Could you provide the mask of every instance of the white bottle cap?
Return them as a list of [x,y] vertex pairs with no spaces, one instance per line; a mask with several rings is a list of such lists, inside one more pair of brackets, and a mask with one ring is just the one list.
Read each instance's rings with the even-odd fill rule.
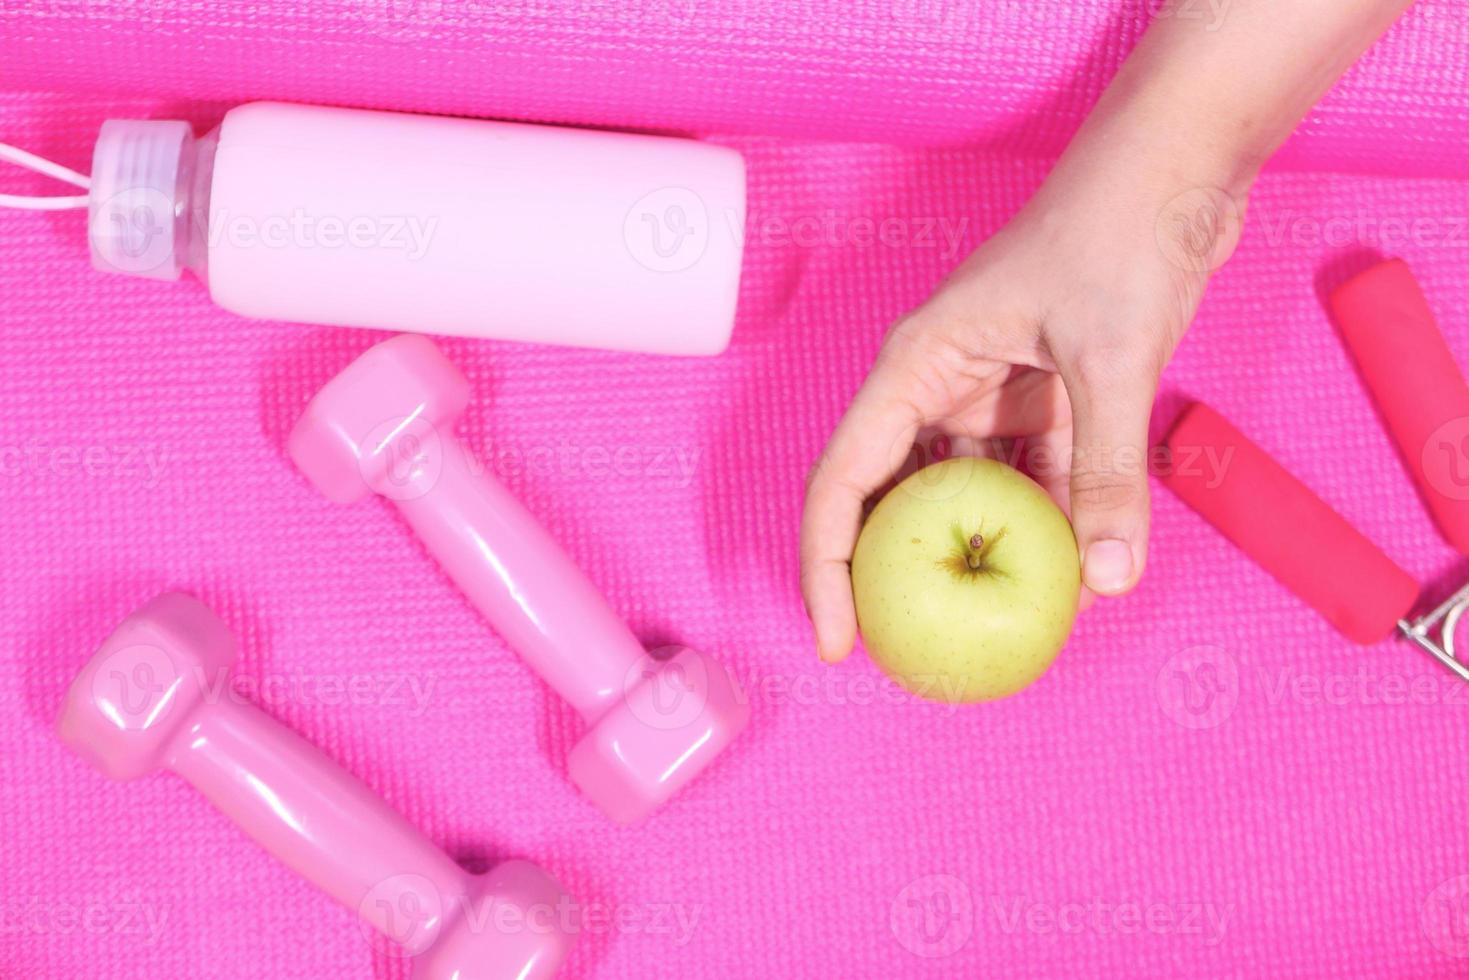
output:
[[93,266],[99,270],[156,279],[176,280],[187,263],[194,138],[190,125],[184,121],[110,120],[103,123],[94,152],[89,203],[89,241]]

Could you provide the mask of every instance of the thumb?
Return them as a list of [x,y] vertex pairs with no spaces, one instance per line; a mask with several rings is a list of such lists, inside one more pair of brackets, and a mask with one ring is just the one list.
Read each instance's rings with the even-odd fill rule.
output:
[[1131,369],[1084,355],[1078,370],[1060,369],[1071,401],[1073,426],[1073,452],[1070,480],[1071,516],[1081,554],[1083,584],[1100,595],[1119,595],[1135,587],[1145,564],[1149,523],[1149,494],[1147,478],[1147,448],[1148,424],[1157,384],[1157,373],[1144,369]]

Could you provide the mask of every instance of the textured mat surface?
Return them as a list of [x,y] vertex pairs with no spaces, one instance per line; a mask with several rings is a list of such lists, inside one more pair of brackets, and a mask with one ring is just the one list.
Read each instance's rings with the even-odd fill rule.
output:
[[[915,144],[977,144],[1044,153],[1058,151],[1152,18],[1178,18],[1216,29],[1240,0],[319,0],[0,0],[0,87],[125,92],[145,97],[241,101],[264,98],[608,125]],[[1469,124],[1464,95],[1469,86],[1469,0],[1422,0],[1319,106],[1281,160],[1299,165],[1436,175],[1462,173],[1469,160]]]
[[[1469,859],[1460,810],[1469,782],[1459,756],[1469,697],[1423,656],[1398,645],[1352,649],[1170,497],[1158,494],[1150,576],[1136,595],[1089,612],[1053,673],[1012,701],[959,713],[898,698],[861,656],[831,669],[816,664],[796,592],[796,527],[804,472],[869,362],[885,324],[1014,211],[1043,176],[1044,162],[978,150],[905,149],[732,137],[752,166],[746,271],[734,344],[723,358],[693,361],[447,341],[476,388],[463,434],[579,559],[648,643],[675,639],[720,653],[748,684],[755,721],[729,757],[642,829],[617,831],[579,799],[563,778],[564,757],[581,727],[483,626],[383,506],[330,507],[294,473],[280,446],[305,397],[379,334],[240,320],[211,306],[201,287],[99,277],[88,268],[80,215],[0,215],[0,704],[9,722],[0,738],[0,976],[60,978],[406,978],[406,967],[363,939],[352,917],[275,864],[176,779],[110,784],[59,747],[50,723],[68,679],[120,617],[161,588],[189,588],[216,607],[242,639],[241,691],[320,745],[471,866],[518,854],[545,864],[591,907],[568,975],[612,977],[1463,975]],[[1215,404],[1421,579],[1446,582],[1464,570],[1430,526],[1322,310],[1318,290],[1373,251],[1405,256],[1419,273],[1459,357],[1469,364],[1469,184],[1278,171],[1262,180],[1241,252],[1217,279],[1165,382],[1160,417],[1187,395]],[[124,54],[150,5],[101,6],[122,50],[94,40],[66,56],[55,37],[71,5],[4,9],[0,80],[82,85],[103,56],[132,88],[162,83],[223,99],[225,75],[260,67],[250,45],[280,45],[274,73],[252,78],[250,95],[280,94],[287,50],[306,58],[301,17],[279,4],[250,17],[207,3],[183,11],[209,23],[191,81]],[[0,98],[0,137],[85,168],[91,135],[108,115],[179,113],[206,125],[224,105],[13,93]],[[965,132],[933,96],[884,118],[895,138],[948,138]],[[434,48],[409,45],[391,72],[459,107],[464,68],[433,84]],[[1428,3],[1397,45],[1447,27],[1456,5]],[[490,106],[551,114],[509,73]],[[621,116],[643,82],[630,80],[596,112]],[[326,86],[314,94],[371,102],[387,83],[363,75],[359,98]],[[545,70],[575,94],[567,61],[548,57]],[[1419,78],[1400,66],[1401,98],[1416,104]],[[800,218],[831,229],[811,239],[789,233]],[[853,230],[888,220],[893,233],[873,242]],[[694,59],[688,91],[719,69]],[[42,187],[5,174],[6,190]]]

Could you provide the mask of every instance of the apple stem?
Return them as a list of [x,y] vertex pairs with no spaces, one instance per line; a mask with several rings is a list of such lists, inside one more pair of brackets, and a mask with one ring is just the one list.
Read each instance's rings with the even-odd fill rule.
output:
[[978,570],[982,566],[983,560],[980,555],[970,552],[966,557],[966,563],[968,568],[972,570]]
[[969,540],[969,545],[971,549],[980,550],[983,546],[984,540],[981,534],[975,533]]

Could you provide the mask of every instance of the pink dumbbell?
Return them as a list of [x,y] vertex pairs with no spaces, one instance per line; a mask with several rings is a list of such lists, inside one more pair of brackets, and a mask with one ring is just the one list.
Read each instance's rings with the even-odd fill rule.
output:
[[685,647],[665,661],[652,659],[583,573],[530,514],[450,432],[468,402],[469,386],[461,372],[425,336],[403,335],[375,345],[324,386],[312,400],[289,437],[288,452],[301,470],[331,500],[347,504],[373,491],[392,500],[432,554],[502,636],[585,718],[589,728],[567,760],[571,780],[613,819],[625,823],[640,819],[710,764],[748,721],[748,706],[736,683],[713,659]]
[[464,871],[373,793],[303,739],[251,705],[226,695],[225,676],[236,655],[233,637],[211,610],[188,595],[172,593],[157,597],[127,618],[97,651],[67,691],[58,726],[62,740],[112,779],[129,780],[163,768],[183,777],[272,854],[362,917],[363,922],[399,943],[414,960],[415,978],[457,980],[552,976],[566,955],[571,937],[555,926],[568,899],[554,878],[527,861],[506,861],[482,877]]

